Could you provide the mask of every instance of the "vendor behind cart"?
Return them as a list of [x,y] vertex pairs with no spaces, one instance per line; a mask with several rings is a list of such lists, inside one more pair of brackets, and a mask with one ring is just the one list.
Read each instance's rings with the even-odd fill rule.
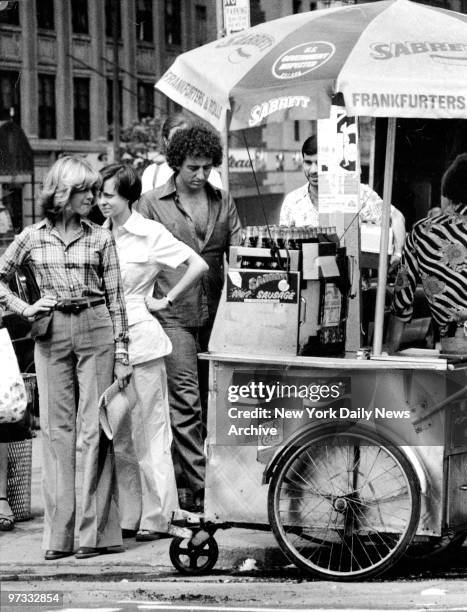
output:
[[[284,199],[280,214],[280,225],[295,225],[299,226],[306,225],[319,226],[318,199],[318,162],[317,139],[314,134],[305,140],[302,147],[302,167],[307,180],[306,184],[288,193]],[[360,196],[361,206],[359,212],[360,222],[371,223],[381,227],[383,200],[368,185],[360,184]],[[391,222],[394,238],[394,247],[390,262],[393,269],[399,263],[405,238],[405,220],[403,215],[398,209],[391,205]]]
[[386,349],[390,352],[397,352],[404,326],[412,317],[415,290],[418,278],[420,278],[433,318],[440,328],[442,352],[454,354],[467,354],[467,153],[458,156],[445,173],[442,180],[442,193],[441,214],[427,217],[416,223],[409,235],[404,248],[396,282],[389,325]]

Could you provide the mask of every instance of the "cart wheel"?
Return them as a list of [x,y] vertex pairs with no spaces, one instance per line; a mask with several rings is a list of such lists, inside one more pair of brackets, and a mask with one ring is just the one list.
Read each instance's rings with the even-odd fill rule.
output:
[[219,552],[216,540],[211,536],[198,547],[193,546],[190,540],[178,537],[172,539],[169,550],[170,559],[175,568],[181,573],[186,574],[199,574],[208,572],[213,568],[217,561]]
[[268,500],[269,519],[276,538],[281,548],[290,561],[311,574],[321,578],[345,581],[357,580],[374,576],[385,571],[399,559],[410,543],[417,529],[420,512],[420,487],[415,471],[401,450],[378,435],[355,426],[349,432],[325,429],[315,433],[298,446],[291,446],[279,461],[269,487]]

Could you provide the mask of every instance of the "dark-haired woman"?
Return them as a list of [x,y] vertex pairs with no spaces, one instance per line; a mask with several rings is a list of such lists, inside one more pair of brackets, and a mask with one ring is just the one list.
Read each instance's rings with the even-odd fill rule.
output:
[[[0,305],[34,321],[36,329],[35,361],[39,394],[43,453],[44,537],[45,559],[55,560],[72,554],[74,550],[76,419],[81,421],[83,476],[78,558],[92,557],[113,551],[112,546],[121,545],[121,535],[116,507],[112,495],[113,466],[105,441],[100,437],[98,398],[112,382],[114,374],[123,388],[131,376],[131,367],[124,362],[128,352],[128,329],[123,292],[116,249],[110,232],[86,220],[102,181],[99,175],[83,158],[64,156],[55,163],[46,176],[41,195],[45,219],[28,227],[14,240],[0,259]],[[27,263],[34,272],[42,298],[29,306],[9,290],[7,283],[17,268]],[[79,406],[75,391],[76,379],[79,387]]]
[[[158,222],[146,219],[130,208],[141,194],[141,183],[132,167],[120,164],[113,164],[101,170],[103,185],[98,205],[107,220],[104,225],[111,230],[116,241],[122,274],[129,324],[129,359],[133,367],[132,388],[136,401],[131,408],[132,432],[135,450],[139,462],[142,488],[142,510],[137,540],[141,541],[157,539],[167,534],[171,512],[179,506],[171,453],[171,432],[164,356],[171,352],[173,346],[158,321],[151,313],[169,309],[184,291],[200,278],[208,268],[201,257],[185,244],[177,240]],[[161,268],[183,268],[184,272],[163,298],[157,300],[152,297],[156,278]],[[117,474],[120,489],[125,474]]]

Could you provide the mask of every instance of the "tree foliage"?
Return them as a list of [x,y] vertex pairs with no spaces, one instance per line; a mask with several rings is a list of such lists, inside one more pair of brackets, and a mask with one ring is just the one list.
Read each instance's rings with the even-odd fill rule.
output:
[[144,161],[148,160],[148,154],[160,150],[160,133],[161,123],[159,119],[151,117],[146,117],[139,121],[135,121],[129,126],[122,129],[120,137],[120,141],[121,159],[124,156],[130,156],[135,161],[139,160]]

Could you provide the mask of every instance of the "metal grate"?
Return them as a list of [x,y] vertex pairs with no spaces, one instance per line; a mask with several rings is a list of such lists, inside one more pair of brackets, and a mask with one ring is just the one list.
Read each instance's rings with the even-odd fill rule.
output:
[[8,456],[7,489],[7,497],[16,521],[29,520],[31,517],[31,483],[32,461],[32,439],[27,439],[22,441],[9,443]]
[[[32,463],[32,439],[21,440],[23,441],[9,442],[8,447],[7,497],[16,521],[29,520],[31,517],[31,485]],[[22,374],[24,381],[29,404],[28,408],[32,414],[34,410],[37,399],[37,387],[35,374]]]

